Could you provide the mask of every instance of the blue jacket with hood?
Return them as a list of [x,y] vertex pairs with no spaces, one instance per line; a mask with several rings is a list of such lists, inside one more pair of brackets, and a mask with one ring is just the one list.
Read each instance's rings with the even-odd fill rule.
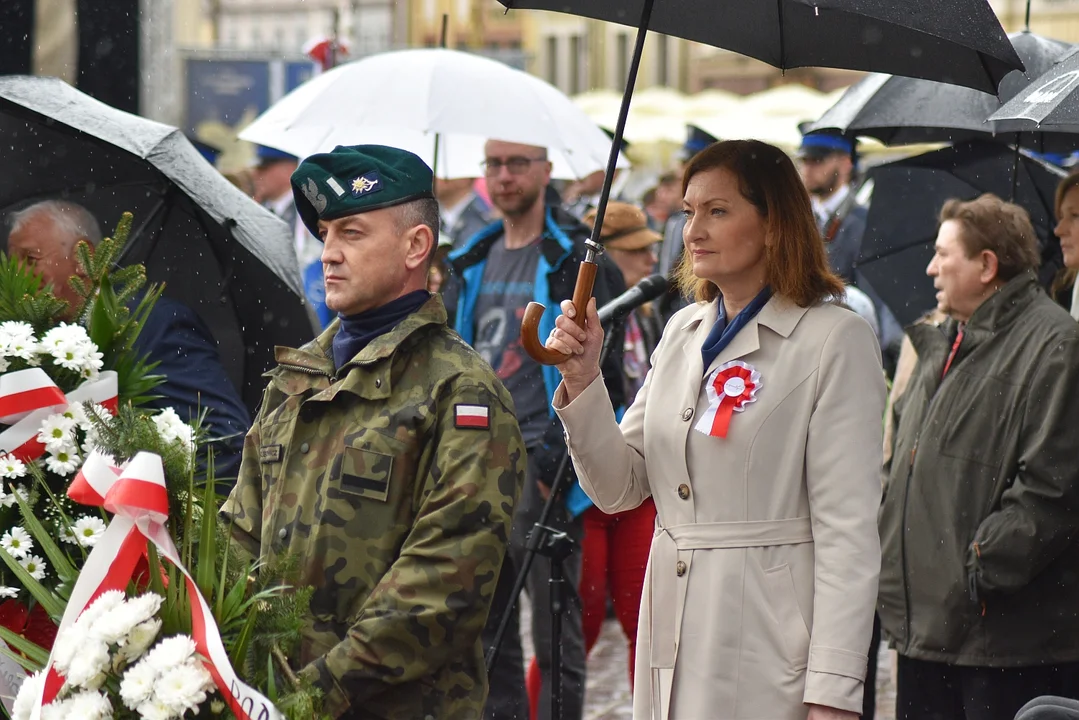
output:
[[[548,207],[543,236],[539,245],[540,256],[534,284],[534,300],[546,306],[539,326],[539,338],[545,338],[554,328],[561,300],[572,298],[580,263],[585,255],[585,240],[589,237],[588,229],[572,216],[557,207]],[[456,330],[467,343],[473,343],[475,328],[474,310],[489,251],[503,233],[503,224],[499,220],[481,231],[462,247],[448,256],[451,274],[443,293],[450,320]],[[565,448],[562,426],[550,404],[561,377],[556,367],[543,365],[542,369],[551,421],[545,433],[542,446],[528,448],[544,479],[553,479]],[[622,379],[622,341],[617,337],[612,339],[612,348],[601,370],[613,404],[620,415],[624,404],[624,389]],[[593,292],[599,307],[626,290],[618,268],[605,255],[598,258],[599,269]],[[575,480],[566,495],[566,507],[576,517],[592,504]]]

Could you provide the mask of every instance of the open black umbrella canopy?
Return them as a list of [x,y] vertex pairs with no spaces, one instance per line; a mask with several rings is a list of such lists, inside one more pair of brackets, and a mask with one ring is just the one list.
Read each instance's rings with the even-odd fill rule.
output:
[[1051,135],[1059,135],[1059,141],[1072,149],[1079,148],[1079,47],[1073,49],[990,116],[989,120],[998,132],[1035,132]]
[[[1002,79],[997,96],[965,87],[903,76],[880,74],[869,75],[854,85],[817,121],[807,126],[806,131],[832,130],[855,136],[873,137],[888,145],[895,145],[962,141],[977,138],[996,138],[1013,143],[1015,135],[994,136],[994,126],[986,122],[987,118],[1049,68],[1072,48],[1070,44],[1025,31],[1008,36],[1027,70],[1014,70]],[[1026,137],[1023,144],[1029,146],[1038,145],[1038,138]]]
[[206,162],[179,130],[116,110],[53,78],[11,76],[0,78],[0,144],[5,169],[0,175],[0,217],[40,200],[62,198],[82,204],[94,213],[108,235],[125,211],[134,213],[134,228],[122,262],[145,264],[150,281],[166,282],[166,294],[196,310],[215,335],[223,364],[250,409],[257,405],[263,384],[260,374],[273,365],[273,346],[299,344],[312,338],[313,329],[303,298],[290,228],[228,182]]
[[[935,0],[917,3],[888,0],[677,0],[655,0],[646,29],[730,50],[781,68],[830,67],[896,74],[954,83],[995,94],[1001,78],[1022,66],[987,0]],[[563,12],[638,27],[647,0],[498,0],[508,8],[523,8]]]
[[939,213],[945,201],[951,198],[970,200],[984,193],[993,193],[1005,199],[1011,199],[1028,211],[1042,247],[1043,269],[1042,278],[1046,283],[1060,266],[1059,242],[1052,233],[1054,222],[1054,191],[1065,172],[1023,153],[1018,158],[1018,178],[1013,199],[1013,171],[1017,161],[1015,151],[999,143],[972,141],[955,146],[875,167],[868,174],[874,185],[858,267],[903,325],[914,321],[936,305],[932,279],[925,272],[934,252]]

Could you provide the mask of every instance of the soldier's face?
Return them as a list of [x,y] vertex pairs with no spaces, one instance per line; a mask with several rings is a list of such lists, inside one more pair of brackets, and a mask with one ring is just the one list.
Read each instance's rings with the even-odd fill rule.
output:
[[327,308],[342,315],[352,315],[378,307],[400,296],[407,285],[410,276],[411,238],[400,230],[394,208],[386,208],[328,221],[319,220],[319,234],[324,244],[322,256]]

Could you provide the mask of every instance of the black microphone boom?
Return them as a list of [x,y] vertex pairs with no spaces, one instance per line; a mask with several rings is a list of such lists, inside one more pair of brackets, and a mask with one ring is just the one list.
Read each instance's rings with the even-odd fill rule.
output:
[[640,306],[657,298],[665,293],[668,287],[668,280],[661,274],[654,274],[643,279],[639,283],[599,309],[598,313],[601,324],[606,324],[613,321],[618,321]]

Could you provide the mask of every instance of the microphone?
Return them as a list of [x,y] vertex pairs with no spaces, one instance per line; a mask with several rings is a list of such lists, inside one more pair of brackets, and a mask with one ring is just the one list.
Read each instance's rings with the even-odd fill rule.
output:
[[620,320],[638,307],[657,298],[665,293],[668,287],[668,280],[661,274],[653,274],[643,279],[639,283],[599,309],[598,313],[601,324]]

